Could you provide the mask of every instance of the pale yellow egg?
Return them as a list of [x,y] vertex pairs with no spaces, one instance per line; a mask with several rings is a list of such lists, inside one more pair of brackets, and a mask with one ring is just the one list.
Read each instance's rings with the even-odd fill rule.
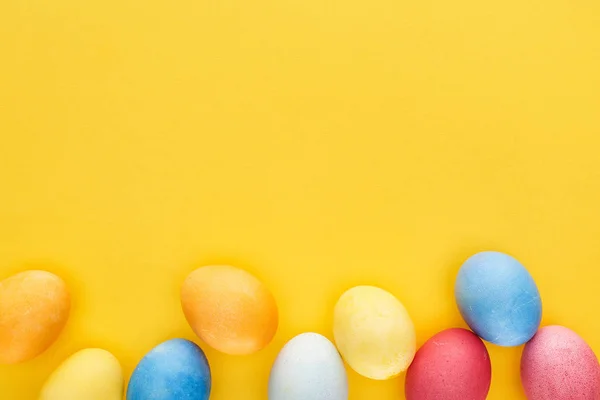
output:
[[345,361],[359,374],[371,379],[382,380],[393,378],[407,369],[414,357],[416,350],[416,337],[414,325],[407,311],[400,301],[387,291],[373,286],[357,286],[345,292],[337,302],[334,312],[334,336],[337,347]]
[[119,362],[110,352],[100,349],[92,348],[82,350],[76,353],[63,362],[50,376],[44,385],[39,396],[39,400],[122,400],[124,388],[123,372]]

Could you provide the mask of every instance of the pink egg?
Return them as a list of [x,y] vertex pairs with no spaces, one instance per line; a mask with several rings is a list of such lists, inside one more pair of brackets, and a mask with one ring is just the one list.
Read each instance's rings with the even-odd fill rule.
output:
[[532,339],[525,346],[521,360],[521,380],[528,400],[600,400],[600,366],[594,352],[583,339],[570,329],[560,326],[548,326],[540,329]]
[[526,395],[529,400],[600,400],[600,366],[594,352],[582,338],[571,330],[562,326],[554,325],[541,328],[530,341],[526,344],[521,357],[521,380]]
[[440,332],[429,339],[418,351],[407,372],[405,387],[406,400],[485,400],[489,391],[491,380],[491,364],[488,352],[480,338],[470,331],[458,327]]

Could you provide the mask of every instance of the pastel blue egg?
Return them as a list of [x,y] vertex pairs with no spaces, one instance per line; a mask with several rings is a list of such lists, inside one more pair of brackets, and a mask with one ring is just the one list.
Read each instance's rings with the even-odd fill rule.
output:
[[316,333],[303,333],[293,338],[283,347],[273,365],[269,379],[268,400],[348,400],[348,386],[347,377],[343,361],[335,346],[325,337]]
[[484,340],[502,346],[517,346],[525,343],[531,339],[536,332],[541,322],[542,310],[541,298],[537,287],[531,275],[514,257],[498,252],[489,251],[476,254],[469,258],[462,266],[458,274],[455,285],[455,296],[461,314],[471,329]]
[[211,388],[211,377],[210,368],[206,357],[201,348],[194,343],[184,339],[172,339],[159,345],[146,354],[136,367],[130,379],[126,396],[127,400],[209,400]]

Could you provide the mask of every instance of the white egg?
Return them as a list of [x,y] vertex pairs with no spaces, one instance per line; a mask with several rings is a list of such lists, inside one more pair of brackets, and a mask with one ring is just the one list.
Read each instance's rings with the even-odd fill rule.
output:
[[303,333],[290,340],[281,350],[272,367],[269,382],[268,396],[269,400],[348,400],[348,385],[346,373],[342,359],[334,345],[325,337],[316,333]]

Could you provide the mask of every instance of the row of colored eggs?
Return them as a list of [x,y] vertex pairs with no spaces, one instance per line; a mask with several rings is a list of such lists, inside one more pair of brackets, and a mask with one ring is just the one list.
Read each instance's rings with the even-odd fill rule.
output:
[[[285,345],[272,366],[268,394],[269,400],[347,400],[348,384],[342,358],[359,374],[372,379],[389,379],[407,370],[405,392],[408,400],[445,399],[486,399],[491,383],[491,363],[483,339],[502,346],[514,346],[526,343],[521,362],[521,376],[526,395],[532,400],[600,399],[600,366],[591,348],[576,334],[567,328],[552,326],[538,330],[541,319],[541,302],[537,286],[525,268],[512,257],[498,252],[483,252],[470,257],[461,267],[455,285],[455,295],[460,312],[473,332],[463,329],[449,329],[432,336],[417,352],[415,330],[409,314],[397,298],[382,289],[370,286],[353,287],[340,297],[334,309],[334,344],[319,334],[307,333],[296,336]],[[265,347],[272,339],[277,329],[278,317],[276,302],[269,290],[251,274],[233,267],[212,266],[201,268],[191,273],[182,285],[181,300],[183,311],[194,332],[208,345],[227,354],[251,354]],[[60,278],[44,271],[28,271],[0,281],[0,363],[15,363],[29,360],[44,351],[58,336],[68,317],[70,302],[66,286]],[[127,391],[127,400],[170,400],[181,399],[208,400],[211,388],[210,366],[200,347],[185,339],[174,339],[158,345],[144,357],[133,372]],[[108,352],[98,349],[86,349],[70,357],[49,377],[40,394],[41,400],[97,399],[108,400],[121,399],[124,384],[119,362]]]

